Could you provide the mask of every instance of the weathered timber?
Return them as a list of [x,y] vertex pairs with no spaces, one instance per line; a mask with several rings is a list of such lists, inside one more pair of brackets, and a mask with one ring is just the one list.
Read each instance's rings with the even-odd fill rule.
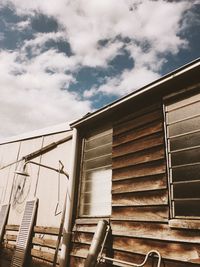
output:
[[16,246],[15,244],[8,243],[4,243],[3,242],[2,247],[6,249],[13,250],[17,247]]
[[[112,221],[111,226],[113,235],[120,236],[135,237],[147,239],[151,239],[168,241],[179,242],[198,244],[200,244],[200,231],[186,231],[183,229],[177,229],[172,231],[167,223],[161,223],[141,222],[119,221]],[[80,227],[79,231],[83,230]]]
[[37,233],[45,234],[54,235],[58,235],[59,231],[59,228],[53,227],[36,226],[35,226],[34,228],[34,232]]
[[37,237],[33,237],[32,244],[34,245],[38,245],[44,247],[52,248],[55,249],[56,247],[57,240],[47,239],[45,239]]
[[155,121],[148,125],[144,125],[144,126],[140,128],[127,131],[120,134],[114,137],[113,142],[113,147],[121,145],[128,142],[136,140],[149,135],[155,133],[161,132],[163,128],[163,123],[159,120],[157,121]]
[[122,220],[142,221],[146,221],[163,222],[167,222],[168,220],[168,207],[166,206],[151,206],[149,207],[113,207],[111,220],[119,220],[124,221]]
[[114,126],[114,136],[117,135],[121,134],[120,133],[134,129],[151,122],[155,121],[159,119],[162,119],[163,115],[160,109],[147,114],[142,115],[126,122],[122,123],[119,124]]
[[75,224],[73,228],[73,232],[85,232],[94,233],[96,230],[97,225],[95,224],[96,225],[88,224],[90,225],[82,224]]
[[159,160],[164,158],[165,154],[165,152],[163,148],[163,145],[159,146],[157,146],[151,149],[147,149],[140,152],[135,153],[131,154],[127,154],[127,155],[114,158],[113,157],[112,166],[113,169],[117,169],[134,165],[149,162]]
[[166,169],[165,162],[161,160],[161,161],[150,163],[146,163],[138,165],[125,168],[117,170],[113,170],[113,180],[119,180],[130,179],[135,178],[148,176],[153,175],[166,173]]
[[70,262],[69,266],[78,267],[84,267],[85,259],[78,257],[71,256],[70,258]]
[[52,253],[50,253],[48,252],[35,249],[31,249],[31,256],[37,258],[50,262],[53,262],[54,258],[54,254]]
[[124,193],[114,194],[112,198],[112,205],[119,206],[127,205],[132,206],[140,206],[159,205],[167,205],[168,203],[168,192],[165,190],[152,190],[154,191],[138,192]]
[[[115,250],[114,253],[113,257],[117,259],[126,261],[139,264],[140,263],[144,260],[144,255],[129,253],[131,252],[123,252]],[[161,263],[161,267],[199,267],[199,264],[189,263],[177,261],[172,260],[162,259]],[[154,260],[150,259],[147,262],[145,266],[146,267],[158,266],[156,264],[157,262],[156,257]],[[119,266],[124,267],[123,265],[115,263],[113,266]]]
[[167,187],[167,179],[165,174],[158,174],[158,175],[142,177],[138,178],[139,179],[135,178],[126,180],[121,180],[117,181],[113,180],[112,185],[112,193],[113,195],[118,193],[133,192],[140,192],[153,190],[160,189],[166,189]]
[[125,155],[132,153],[137,153],[135,152],[141,151],[155,147],[160,145],[164,143],[163,134],[161,133],[155,133],[150,135],[149,135],[138,140],[133,141],[114,147],[113,148],[113,158]]
[[77,257],[86,258],[88,253],[89,249],[90,246],[88,244],[74,243],[72,244],[72,248],[70,254],[71,255]]
[[73,234],[73,242],[77,243],[86,244],[90,245],[92,241],[93,235],[93,233],[76,232],[74,233]]
[[5,234],[4,237],[4,241],[16,241],[17,237],[17,235]]
[[5,230],[10,231],[19,231],[19,225],[6,225],[5,228]]
[[196,220],[192,220],[174,219],[173,220],[169,220],[169,226],[172,228],[176,228],[189,229],[187,230],[191,229],[200,230],[200,222]]
[[182,243],[150,240],[141,239],[135,238],[121,237],[114,236],[113,239],[113,248],[121,251],[121,250],[129,252],[140,253],[145,254],[149,251],[153,249],[158,250],[162,256],[162,258],[165,258],[173,260],[178,260],[180,261],[200,263],[199,252],[198,252],[200,248],[200,244],[196,245],[196,244],[190,245]]

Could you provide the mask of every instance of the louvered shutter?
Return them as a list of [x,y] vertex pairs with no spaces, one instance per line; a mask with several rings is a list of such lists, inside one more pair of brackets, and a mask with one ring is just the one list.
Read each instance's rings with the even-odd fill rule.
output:
[[1,206],[0,215],[0,242],[1,242],[3,238],[4,230],[6,222],[9,209],[9,204],[6,204]]
[[11,267],[23,267],[24,265],[28,247],[30,241],[33,224],[36,212],[37,202],[38,200],[36,199],[34,200],[30,200],[26,202],[25,208],[23,216],[18,235],[16,244],[16,248],[12,259]]

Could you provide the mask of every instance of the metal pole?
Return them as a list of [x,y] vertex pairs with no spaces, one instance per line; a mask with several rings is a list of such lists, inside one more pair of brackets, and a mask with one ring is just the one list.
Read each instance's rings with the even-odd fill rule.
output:
[[60,160],[58,161],[62,164],[62,168],[61,169],[57,169],[43,164],[32,161],[26,161],[23,167],[24,172],[27,164],[32,164],[36,165],[52,170],[56,171],[56,172],[64,174],[67,178],[69,177],[68,173],[67,173],[63,170],[64,166]]
[[73,212],[74,204],[75,181],[76,168],[77,154],[77,142],[78,138],[77,135],[77,131],[74,127],[73,132],[72,143],[71,152],[72,150],[71,159],[71,165],[69,175],[69,179],[68,186],[67,191],[68,189],[66,204],[66,209],[65,222],[63,232],[63,238],[61,247],[60,258],[59,266],[62,267],[66,267],[69,259],[69,248],[71,239],[72,221]]
[[98,222],[97,228],[93,238],[92,241],[89,251],[88,255],[85,261],[84,267],[95,267],[95,266],[97,262],[97,258],[101,250],[101,248],[103,249],[102,243],[104,246],[105,237],[108,224],[109,223],[105,220],[102,220]]
[[161,263],[161,256],[159,252],[155,250],[150,250],[152,251],[149,251],[145,257],[144,261],[140,264],[136,264],[134,263],[128,262],[121,260],[116,259],[107,257],[106,256],[102,256],[99,261],[101,262],[110,261],[123,264],[135,267],[141,267],[145,265],[149,256],[153,255],[157,255],[158,257],[158,262],[157,267],[160,267]]

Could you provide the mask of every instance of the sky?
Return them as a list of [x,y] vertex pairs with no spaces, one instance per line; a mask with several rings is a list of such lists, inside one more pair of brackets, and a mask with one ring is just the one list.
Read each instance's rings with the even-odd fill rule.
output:
[[194,60],[200,56],[199,48],[200,38],[200,0],[181,1],[149,0],[36,0],[29,1],[25,0],[0,0],[0,119],[1,123],[0,132],[0,138],[7,137],[75,120],[129,93]]

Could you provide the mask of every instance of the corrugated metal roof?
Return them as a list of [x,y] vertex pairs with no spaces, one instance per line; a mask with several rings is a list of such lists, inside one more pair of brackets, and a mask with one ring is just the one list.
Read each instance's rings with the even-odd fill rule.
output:
[[67,131],[71,131],[70,124],[69,122],[68,122],[60,124],[56,125],[55,125],[41,129],[25,133],[24,133],[20,135],[0,139],[0,144],[8,143],[13,142],[15,142],[21,140],[29,139],[33,138],[47,135],[54,134]]

